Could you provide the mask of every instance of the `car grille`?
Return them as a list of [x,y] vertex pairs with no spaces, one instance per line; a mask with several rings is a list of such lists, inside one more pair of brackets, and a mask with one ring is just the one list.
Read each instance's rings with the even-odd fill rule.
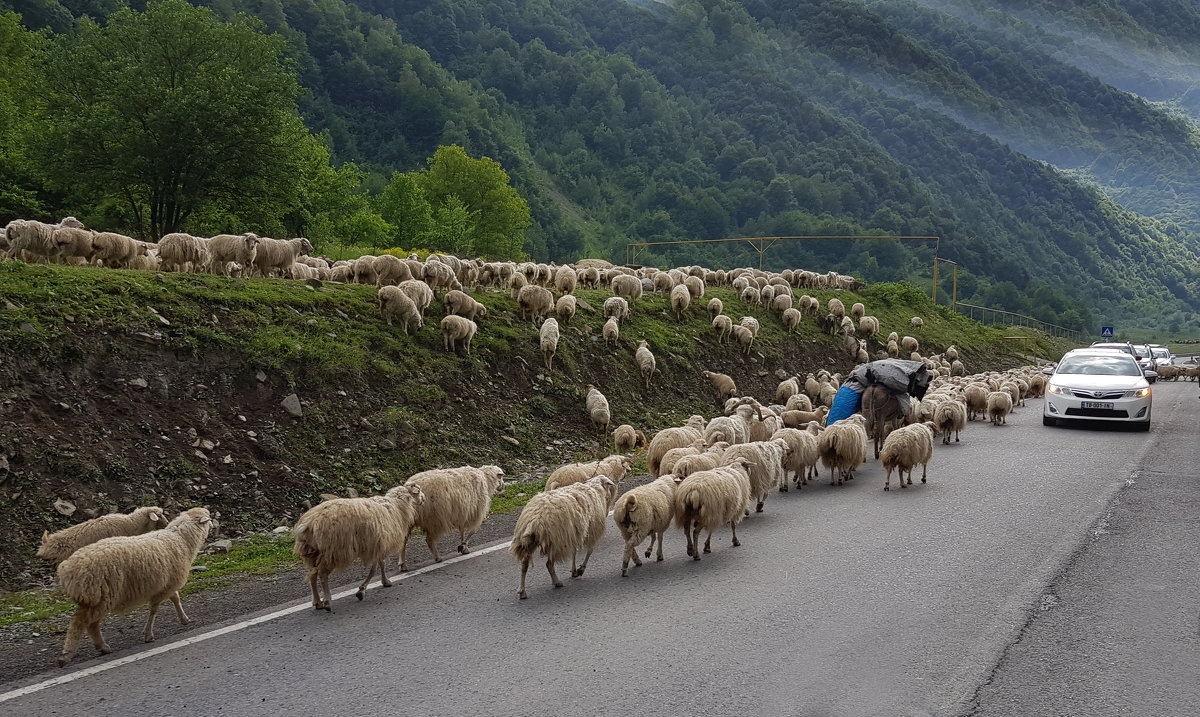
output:
[[1067,408],[1065,412],[1067,416],[1078,416],[1104,418],[1129,418],[1128,412],[1124,410],[1104,409],[1097,409]]
[[1071,390],[1070,393],[1075,397],[1087,400],[1110,400],[1124,397],[1126,392],[1124,390],[1114,391],[1098,392],[1087,390]]

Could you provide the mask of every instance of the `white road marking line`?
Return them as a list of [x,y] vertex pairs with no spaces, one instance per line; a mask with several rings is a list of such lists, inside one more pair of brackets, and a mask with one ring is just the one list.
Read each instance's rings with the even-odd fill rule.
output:
[[[313,609],[311,599],[295,605],[194,636],[187,637],[134,654],[104,662],[24,687],[0,694],[0,703],[33,694],[51,687],[68,683],[158,655],[267,622],[290,614]],[[390,578],[394,582],[413,578],[457,563],[508,548],[512,541],[508,541],[429,565],[414,571],[401,573]],[[334,601],[356,594],[357,586],[333,594]],[[380,587],[379,582],[374,582],[366,588],[370,590]]]

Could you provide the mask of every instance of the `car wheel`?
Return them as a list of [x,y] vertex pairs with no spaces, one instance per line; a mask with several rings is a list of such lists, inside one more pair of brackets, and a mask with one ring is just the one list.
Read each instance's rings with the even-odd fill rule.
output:
[[1043,415],[1043,426],[1057,426],[1057,419],[1053,418],[1049,416]]

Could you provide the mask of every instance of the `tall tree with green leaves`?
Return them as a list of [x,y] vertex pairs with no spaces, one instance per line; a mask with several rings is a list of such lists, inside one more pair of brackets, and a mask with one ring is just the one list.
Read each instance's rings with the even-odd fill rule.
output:
[[433,226],[433,212],[416,173],[406,173],[394,172],[388,185],[376,200],[376,204],[382,217],[395,228],[395,232],[392,246],[407,248],[423,247]]
[[295,101],[300,91],[294,71],[283,58],[284,39],[262,34],[259,21],[241,16],[226,24],[208,9],[195,7],[182,0],[163,0],[148,5],[144,14],[126,8],[110,15],[104,27],[84,17],[76,35],[60,37],[53,52],[46,53],[48,131],[41,156],[51,178],[60,186],[90,193],[95,200],[121,201],[129,209],[131,229],[144,238],[154,238],[181,229],[192,215],[214,204],[237,216],[239,206],[250,207],[249,215],[261,215],[264,206],[278,206],[281,214],[294,204],[313,139],[299,117]]
[[35,215],[41,209],[36,193],[37,183],[32,176],[32,169],[25,150],[25,142],[32,132],[30,117],[40,75],[35,69],[32,59],[43,41],[40,36],[26,31],[19,22],[19,16],[13,13],[0,13],[0,224],[6,223],[7,218]]
[[[492,259],[516,259],[524,256],[524,230],[532,224],[529,205],[509,183],[509,176],[498,162],[487,157],[472,159],[460,145],[440,146],[419,175],[419,182],[435,216],[454,221],[453,241],[465,247],[468,252]],[[436,225],[433,230],[435,243],[439,230]],[[455,251],[458,247],[446,246],[447,250]]]

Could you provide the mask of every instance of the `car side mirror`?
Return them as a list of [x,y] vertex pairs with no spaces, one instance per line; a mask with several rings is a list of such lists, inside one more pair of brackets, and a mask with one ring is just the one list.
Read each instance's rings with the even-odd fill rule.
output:
[[1042,373],[1049,376],[1054,374],[1055,368],[1053,367],[1047,367],[1042,369]]

